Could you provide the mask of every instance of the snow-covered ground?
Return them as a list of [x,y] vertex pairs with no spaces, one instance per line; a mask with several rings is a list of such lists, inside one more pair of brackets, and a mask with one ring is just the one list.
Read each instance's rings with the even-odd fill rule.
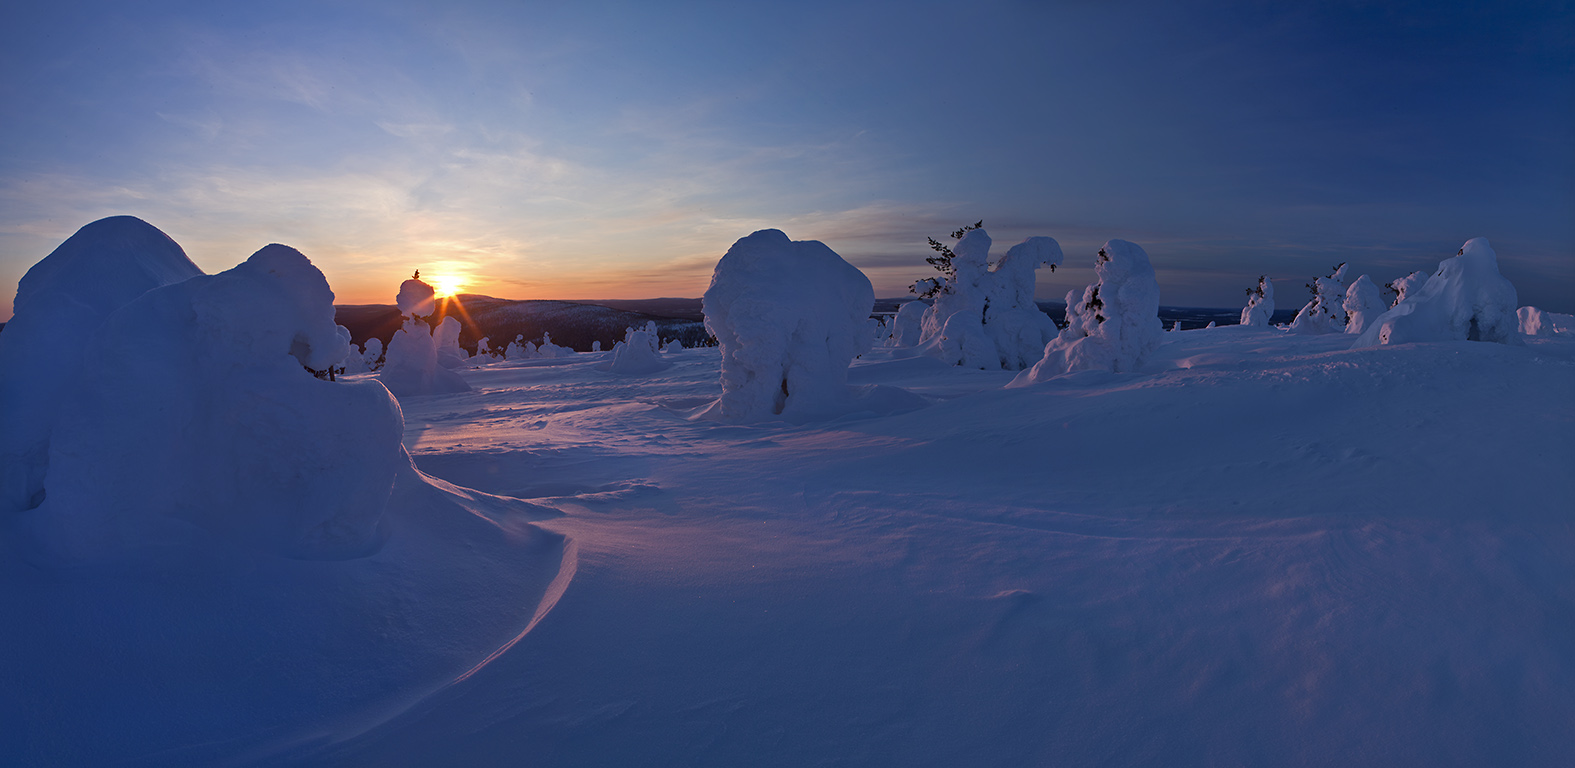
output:
[[671,367],[645,376],[604,371],[609,352],[460,369],[473,392],[402,398],[406,447],[424,473],[483,495],[402,473],[391,500],[387,544],[373,557],[321,563],[226,550],[204,558],[65,568],[34,564],[21,535],[0,535],[0,756],[18,765],[738,766],[1309,765],[1568,765],[1575,739],[1575,337],[1528,337],[1522,346],[1460,341],[1350,349],[1351,337],[1236,326],[1167,334],[1137,373],[1081,372],[1007,390],[1015,371],[971,370],[879,347],[853,364],[848,384],[905,387],[929,404],[897,415],[852,414],[831,422],[734,425],[694,418],[720,395],[718,349],[668,352]]
[[1139,374],[1077,373],[1021,389],[1002,389],[1015,372],[959,369],[878,349],[854,365],[848,383],[901,385],[933,401],[916,412],[815,424],[724,425],[688,418],[719,395],[717,351],[680,351],[671,369],[645,377],[597,372],[595,354],[467,370],[474,393],[403,400],[407,446],[422,471],[465,487],[526,498],[562,513],[535,525],[568,538],[561,598],[520,640],[474,673],[355,737],[294,752],[299,763],[347,765],[1566,765],[1575,747],[1575,348],[1568,337],[1533,338],[1523,347],[1460,341],[1350,350],[1350,337],[1231,327],[1169,334]]

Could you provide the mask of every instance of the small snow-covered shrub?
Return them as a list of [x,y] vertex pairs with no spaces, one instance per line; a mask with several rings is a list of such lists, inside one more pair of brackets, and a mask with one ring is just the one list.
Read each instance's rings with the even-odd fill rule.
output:
[[842,409],[850,398],[846,378],[851,360],[871,348],[866,323],[874,302],[872,285],[865,275],[819,241],[792,241],[778,229],[760,230],[736,242],[718,263],[703,301],[706,328],[720,343],[722,396],[712,410],[723,420],[745,422],[776,418],[809,417]]
[[321,273],[299,251],[272,244],[229,271],[151,290],[109,316],[92,339],[100,359],[67,394],[63,416],[54,432],[47,501],[38,510],[34,526],[48,550],[72,559],[210,538],[276,554],[308,558],[340,558],[366,554],[380,543],[378,525],[397,473],[409,465],[401,444],[403,425],[398,405],[378,383],[323,382],[305,369],[322,370],[344,359],[349,348],[334,321],[333,295]]
[[1520,333],[1530,336],[1545,336],[1569,334],[1575,333],[1575,315],[1547,312],[1535,307],[1525,306],[1517,310]]
[[1364,274],[1351,283],[1346,293],[1342,306],[1348,317],[1345,332],[1349,334],[1361,334],[1374,321],[1388,310],[1379,288]]
[[923,315],[919,346],[928,354],[951,364],[972,368],[1019,370],[1033,363],[1056,333],[1054,322],[1034,303],[1036,270],[1045,266],[1053,268],[1061,263],[1064,256],[1054,238],[1033,236],[1012,247],[1004,257],[992,267],[987,259],[992,242],[985,229],[975,228],[964,232],[948,260],[953,273],[933,291],[934,303]]
[[[418,278],[403,281],[397,300],[399,308],[405,316],[403,327],[395,333],[385,354],[385,362],[378,378],[395,396],[411,396],[465,392],[472,389],[458,374],[439,364],[439,339],[423,317],[435,311],[435,293],[432,287]],[[457,341],[458,322],[452,327]]]
[[1516,291],[1512,284],[1499,273],[1496,256],[1486,238],[1475,238],[1466,242],[1454,257],[1442,261],[1437,270],[1419,289],[1407,292],[1405,299],[1376,320],[1356,341],[1352,348],[1425,341],[1474,340],[1513,344],[1520,342]]
[[1273,284],[1271,279],[1266,276],[1260,276],[1258,284],[1255,288],[1247,288],[1248,302],[1241,313],[1240,324],[1246,326],[1254,326],[1267,327],[1271,325],[1271,319],[1275,308]]
[[1164,331],[1158,313],[1159,288],[1153,268],[1145,251],[1138,245],[1122,240],[1110,240],[1099,250],[1095,266],[1098,280],[1084,289],[1080,298],[1075,290],[1067,294],[1067,327],[1045,347],[1042,359],[1030,369],[1018,375],[1009,386],[1023,386],[1065,373],[1083,370],[1134,371],[1160,345]]
[[98,220],[83,227],[33,267],[21,278],[13,305],[14,315],[0,335],[0,514],[28,509],[43,501],[43,479],[49,463],[49,438],[59,413],[64,392],[83,370],[83,356],[60,353],[62,349],[77,348],[110,314],[152,289],[188,280],[203,274],[174,241],[155,227],[135,217],[119,216]]
[[1297,314],[1290,326],[1293,332],[1309,334],[1339,333],[1344,331],[1348,319],[1344,309],[1344,295],[1346,291],[1346,281],[1347,263],[1340,263],[1330,275],[1320,278],[1308,286],[1315,295]]
[[599,370],[629,375],[644,375],[668,369],[673,364],[660,357],[654,322],[649,322],[641,329],[627,328],[624,340],[615,344],[610,361],[599,366]]

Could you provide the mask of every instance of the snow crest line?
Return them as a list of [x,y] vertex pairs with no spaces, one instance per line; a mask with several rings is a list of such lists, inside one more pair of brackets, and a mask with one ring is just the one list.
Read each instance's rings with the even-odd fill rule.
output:
[[559,572],[546,589],[531,620],[523,630],[470,669],[453,679],[449,686],[463,682],[508,651],[531,631],[555,606],[576,574],[577,568],[577,542],[571,539],[566,543],[562,558]]

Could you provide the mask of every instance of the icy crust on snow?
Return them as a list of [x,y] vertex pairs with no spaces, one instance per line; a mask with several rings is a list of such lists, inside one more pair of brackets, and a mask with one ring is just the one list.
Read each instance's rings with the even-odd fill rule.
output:
[[1361,334],[1380,316],[1389,310],[1378,288],[1365,273],[1351,283],[1346,292],[1342,306],[1348,317],[1345,329],[1346,334]]
[[1356,341],[1353,348],[1417,342],[1475,340],[1512,344],[1520,342],[1516,291],[1512,284],[1499,273],[1496,255],[1486,238],[1475,238],[1466,242],[1454,257],[1444,260],[1425,283],[1376,320]]
[[866,323],[874,303],[873,287],[867,277],[820,241],[792,241],[780,230],[769,229],[756,232],[736,242],[719,261],[703,300],[706,328],[717,338],[721,352],[721,397],[701,416],[735,423],[770,420],[803,421],[832,418],[879,403],[881,408],[912,408],[923,402],[903,394],[852,389],[846,384],[849,362],[873,346]]
[[1268,327],[1272,325],[1271,319],[1275,309],[1273,281],[1266,276],[1262,276],[1256,288],[1249,291],[1249,299],[1240,316],[1240,325],[1251,326]]
[[1308,334],[1339,333],[1344,332],[1347,320],[1344,304],[1347,264],[1341,263],[1330,276],[1316,278],[1314,285],[1314,298],[1300,310],[1289,326],[1293,332]]
[[[464,355],[457,343],[460,328],[457,320],[449,318],[435,330],[422,318],[435,310],[432,287],[416,278],[402,283],[397,302],[406,317],[402,328],[395,332],[384,355],[384,365],[378,378],[389,391],[398,397],[456,393],[470,391],[469,385],[457,374],[442,364],[444,352],[452,359]],[[447,342],[447,334],[452,334],[452,343]],[[454,366],[464,362],[460,358]]]
[[1557,334],[1568,334],[1575,333],[1575,315],[1547,312],[1535,307],[1528,306],[1517,309],[1520,333],[1529,336],[1551,336]]
[[1138,245],[1122,240],[1109,240],[1098,252],[1095,265],[1098,281],[1086,287],[1080,298],[1074,289],[1067,294],[1067,327],[1043,349],[1042,359],[1014,379],[1009,386],[1021,386],[1046,380],[1065,373],[1087,370],[1126,372],[1135,371],[1160,344],[1164,333],[1158,314],[1159,288],[1154,270],[1145,251]]
[[26,273],[19,284],[13,305],[14,314],[0,337],[0,480],[0,515],[27,509],[42,501],[43,479],[48,464],[49,436],[59,412],[63,393],[84,367],[85,355],[61,353],[79,346],[111,313],[151,289],[186,280],[202,274],[175,242],[155,227],[133,216],[118,216],[99,220],[84,226]]
[[1036,362],[1057,332],[1053,321],[1033,302],[1037,269],[1047,266],[1058,266],[1064,258],[1058,243],[1051,237],[1033,236],[1012,247],[992,269],[988,259],[992,240],[983,228],[968,231],[956,244],[951,264],[956,272],[935,295],[934,305],[923,315],[919,345],[926,353],[952,365],[983,369],[1021,370]]
[[348,345],[334,322],[333,295],[319,271],[302,254],[282,245],[270,245],[230,271],[155,289],[111,314],[91,340],[98,357],[64,396],[62,415],[52,435],[46,501],[32,515],[42,550],[72,563],[212,539],[292,558],[338,558],[365,555],[379,544],[378,524],[396,473],[405,465],[400,408],[380,385],[321,381],[305,369],[323,370],[345,358]]

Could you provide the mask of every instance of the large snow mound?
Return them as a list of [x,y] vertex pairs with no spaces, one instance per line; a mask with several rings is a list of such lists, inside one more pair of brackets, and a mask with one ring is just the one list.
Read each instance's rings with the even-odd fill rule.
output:
[[0,337],[0,446],[0,515],[32,507],[42,501],[43,479],[48,463],[48,439],[60,409],[62,391],[77,377],[89,355],[74,353],[109,314],[151,289],[202,275],[178,244],[157,228],[133,216],[119,216],[94,221],[79,230],[27,272],[20,282],[13,306],[14,314]]
[[925,353],[951,364],[970,368],[1020,370],[1034,363],[1057,333],[1054,323],[1034,302],[1036,269],[1057,266],[1063,261],[1062,251],[1053,237],[1033,236],[1012,247],[993,268],[988,259],[992,240],[984,229],[969,230],[957,243],[951,263],[955,273],[940,286],[933,305],[923,314],[920,344]]
[[1499,273],[1496,254],[1486,238],[1475,238],[1466,242],[1454,257],[1444,260],[1428,280],[1376,320],[1355,342],[1354,348],[1425,341],[1474,340],[1513,344],[1520,342],[1517,294],[1513,285]]
[[1128,372],[1136,370],[1161,342],[1164,332],[1158,316],[1159,289],[1154,270],[1146,253],[1139,245],[1122,240],[1109,240],[1098,252],[1095,267],[1098,280],[1086,288],[1080,298],[1075,290],[1067,294],[1067,327],[1043,349],[1043,359],[1011,381],[1011,386],[1023,386],[1070,372],[1089,370]]
[[819,241],[792,241],[781,230],[760,230],[736,242],[718,263],[703,301],[706,327],[718,340],[721,351],[721,396],[706,415],[726,421],[747,422],[778,419],[796,421],[830,418],[859,408],[860,395],[846,385],[849,362],[873,346],[866,324],[875,300],[869,278]]
[[334,321],[333,295],[322,275],[299,251],[272,244],[229,271],[155,289],[112,314],[91,340],[97,358],[62,399],[62,414],[52,436],[46,500],[34,513],[41,546],[52,556],[79,561],[214,538],[282,555],[311,558],[359,557],[375,549],[380,540],[378,525],[395,476],[404,463],[400,409],[383,387],[371,382],[327,382],[308,372],[339,364],[349,350]]

